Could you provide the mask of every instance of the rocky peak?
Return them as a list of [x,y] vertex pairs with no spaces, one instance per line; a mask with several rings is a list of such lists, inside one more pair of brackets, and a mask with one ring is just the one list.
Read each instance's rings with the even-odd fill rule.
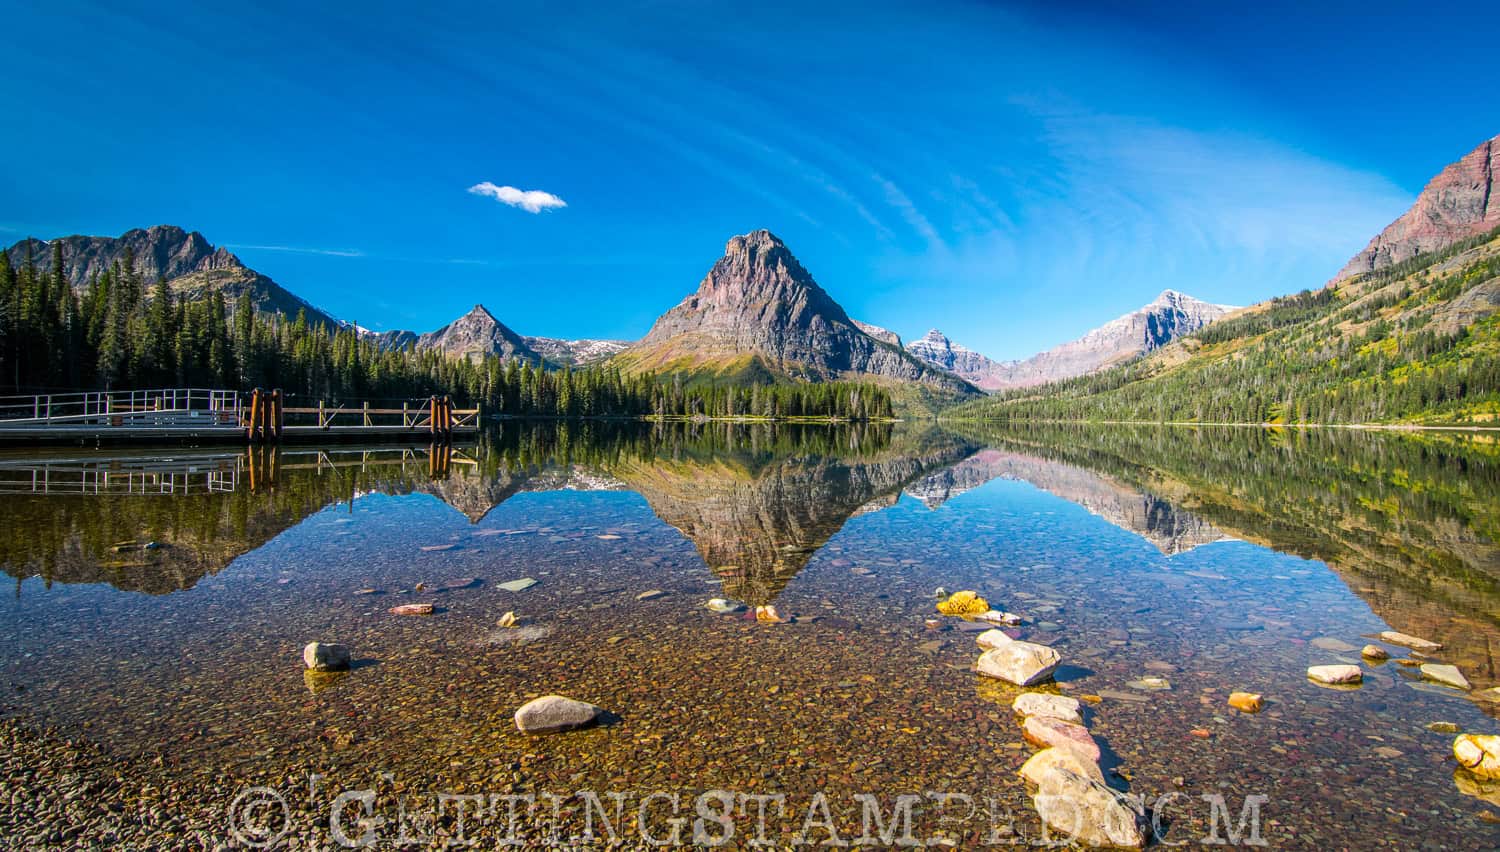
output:
[[127,255],[133,255],[135,269],[145,281],[170,280],[194,273],[244,268],[238,258],[223,248],[216,248],[198,231],[189,232],[175,225],[159,225],[144,229],[133,229],[116,238],[95,236],[75,235],[45,241],[33,239],[22,240],[9,249],[13,263],[24,262],[29,250],[39,266],[50,266],[53,246],[60,245],[63,251],[65,275],[74,288],[83,288],[93,278],[117,263],[124,265]]
[[854,326],[872,338],[897,348],[902,348],[903,344],[899,335],[885,328],[857,320],[851,320]]
[[442,328],[419,336],[415,342],[418,349],[436,349],[452,356],[479,360],[488,354],[507,359],[513,358],[536,363],[541,361],[540,356],[527,345],[524,339],[502,323],[481,304],[476,304],[470,311]]
[[724,255],[713,264],[695,292],[659,318],[644,339],[619,355],[619,362],[628,369],[720,371],[756,363],[774,375],[819,380],[876,376],[939,385],[951,393],[972,394],[973,389],[950,376],[931,370],[904,351],[882,344],[861,329],[819,285],[780,239],[763,229],[728,239]]
[[1496,172],[1500,170],[1500,135],[1483,142],[1471,152],[1445,168],[1427,184],[1412,206],[1378,235],[1339,272],[1330,283],[1336,283],[1354,275],[1378,270],[1409,259],[1419,254],[1439,250],[1453,243],[1500,227],[1500,198],[1495,197]]

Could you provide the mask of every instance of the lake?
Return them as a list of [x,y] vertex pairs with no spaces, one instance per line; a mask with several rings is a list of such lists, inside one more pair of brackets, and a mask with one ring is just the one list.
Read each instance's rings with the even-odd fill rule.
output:
[[[466,839],[636,846],[727,837],[727,846],[913,838],[965,848],[1046,838],[1017,769],[1032,752],[1009,705],[1024,690],[974,673],[981,623],[938,615],[939,591],[971,590],[1024,620],[1013,636],[1054,647],[1064,662],[1044,691],[1080,697],[1110,785],[1143,798],[1163,843],[1261,839],[1273,848],[1500,848],[1500,787],[1456,768],[1453,732],[1496,733],[1500,705],[1478,697],[1500,681],[1500,447],[1492,435],[1130,427],[870,425],[841,427],[596,423],[505,424],[452,448],[332,447],[6,451],[0,458],[0,562],[14,582],[0,618],[8,760],[0,826],[10,846],[180,838],[183,843],[433,844]],[[519,733],[511,716],[526,701],[555,692],[604,707],[603,725],[544,737]],[[348,673],[307,673],[300,652],[312,640],[348,644],[355,660]],[[1306,668],[1333,662],[1362,666],[1361,686],[1336,690],[1309,681]],[[1472,692],[1426,681],[1411,661],[1456,664]],[[1427,656],[1372,638],[1390,629],[1442,644]],[[1241,713],[1225,702],[1241,689],[1264,696],[1261,713]],[[395,616],[392,606],[433,603],[431,616]],[[1375,640],[1392,659],[1364,661],[1359,649]],[[911,825],[892,834],[904,795]]]

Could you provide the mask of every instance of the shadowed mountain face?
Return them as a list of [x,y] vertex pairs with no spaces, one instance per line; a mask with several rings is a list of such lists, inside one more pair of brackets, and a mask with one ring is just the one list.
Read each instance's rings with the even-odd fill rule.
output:
[[870,336],[820,287],[780,240],[765,229],[729,239],[723,257],[714,264],[695,292],[658,319],[644,339],[618,355],[615,362],[628,369],[769,378],[882,380],[915,383],[955,396],[973,395],[973,388],[949,374],[934,369],[895,346]]
[[1496,175],[1500,168],[1500,135],[1481,143],[1476,149],[1448,166],[1430,181],[1410,208],[1378,235],[1341,270],[1330,283],[1336,283],[1357,274],[1377,271],[1425,253],[1440,250],[1458,241],[1484,233],[1500,226],[1500,198],[1496,197]]
[[83,291],[91,280],[118,263],[122,268],[132,255],[134,268],[149,287],[159,280],[168,281],[174,296],[194,301],[207,298],[217,290],[231,307],[241,298],[249,298],[257,311],[294,317],[300,311],[305,311],[309,321],[337,326],[337,321],[260,273],[245,267],[233,253],[210,244],[201,234],[170,225],[160,225],[145,229],[134,229],[116,238],[75,235],[48,241],[29,239],[20,241],[9,248],[11,263],[18,266],[27,262],[28,252],[41,269],[51,269],[53,245],[63,249],[64,275],[76,291]]

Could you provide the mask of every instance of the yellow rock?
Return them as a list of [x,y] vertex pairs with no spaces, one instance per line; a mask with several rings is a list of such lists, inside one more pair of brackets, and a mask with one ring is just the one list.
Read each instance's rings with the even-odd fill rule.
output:
[[1228,699],[1228,704],[1236,709],[1246,713],[1258,713],[1262,708],[1262,695],[1243,692],[1233,692]]
[[961,591],[953,594],[948,599],[937,604],[937,610],[944,615],[963,616],[972,616],[987,613],[990,609],[989,604],[974,591]]
[[1460,765],[1479,778],[1490,779],[1500,779],[1500,736],[1490,735],[1462,734],[1455,738],[1453,745],[1453,753]]

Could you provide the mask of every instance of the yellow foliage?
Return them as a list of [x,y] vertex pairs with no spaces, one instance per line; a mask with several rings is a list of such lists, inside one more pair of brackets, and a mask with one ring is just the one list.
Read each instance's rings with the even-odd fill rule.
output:
[[953,594],[948,599],[937,604],[937,610],[944,615],[971,616],[987,612],[990,608],[986,600],[973,591],[961,591]]

